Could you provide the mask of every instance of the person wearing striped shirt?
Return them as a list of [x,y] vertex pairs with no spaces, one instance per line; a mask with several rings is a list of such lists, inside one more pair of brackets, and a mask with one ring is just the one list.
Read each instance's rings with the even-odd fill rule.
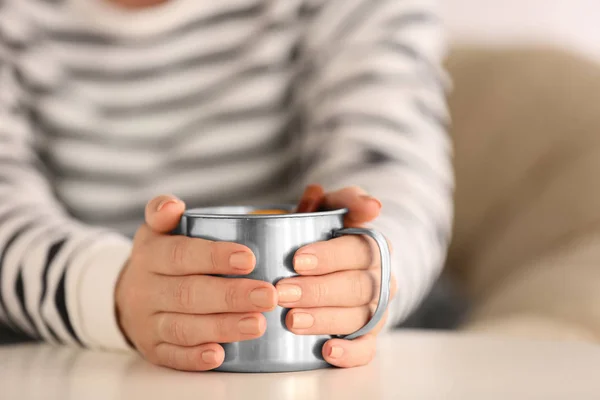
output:
[[[210,273],[247,273],[254,267],[254,255],[244,246],[166,235],[176,224],[185,207],[231,204],[262,204],[297,201],[307,183],[318,183],[327,189],[326,205],[349,208],[348,224],[373,226],[385,234],[394,248],[393,264],[397,293],[390,305],[386,327],[393,327],[406,318],[425,297],[445,261],[452,219],[453,176],[445,94],[447,78],[441,66],[445,49],[436,0],[226,0],[217,2],[182,0],[0,0],[0,324],[23,336],[53,343],[109,350],[136,349],[152,363],[185,370],[210,370],[223,361],[222,343],[257,338],[265,331],[263,313],[279,304],[292,309],[286,325],[296,334],[344,334],[355,330],[369,319],[377,261],[367,240],[346,237],[312,245],[296,253],[295,268],[302,276],[278,284],[204,276]],[[375,333],[350,342],[334,338],[324,345],[323,357],[334,366],[347,367],[368,364],[375,350]]]

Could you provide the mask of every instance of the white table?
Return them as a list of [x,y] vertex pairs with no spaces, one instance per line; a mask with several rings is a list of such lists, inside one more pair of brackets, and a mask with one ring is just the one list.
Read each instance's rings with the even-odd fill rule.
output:
[[110,400],[185,400],[258,399],[262,400],[437,399],[600,399],[600,346],[584,344],[517,341],[500,338],[406,331],[382,338],[376,360],[368,367],[346,370],[332,369],[299,373],[270,374],[184,373],[151,366],[132,354],[114,354],[36,345],[0,347],[0,399],[15,400],[93,400],[97,399]]

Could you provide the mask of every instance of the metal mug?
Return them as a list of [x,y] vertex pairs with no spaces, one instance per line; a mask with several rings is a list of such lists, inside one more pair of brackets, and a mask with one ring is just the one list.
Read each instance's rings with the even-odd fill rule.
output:
[[[384,237],[374,230],[354,228],[343,230],[343,219],[347,209],[306,213],[293,213],[294,206],[288,205],[265,207],[222,207],[191,209],[184,213],[175,234],[215,241],[225,241],[243,244],[252,250],[256,258],[256,266],[251,274],[239,277],[266,281],[274,285],[281,279],[298,275],[293,268],[293,257],[296,250],[308,244],[345,235],[366,235],[374,239],[379,247],[381,259],[381,280],[378,306],[371,319],[364,327],[349,335],[336,337],[353,340],[369,332],[380,322],[389,302],[391,269],[389,248]],[[330,367],[322,356],[322,345],[334,336],[324,335],[295,335],[286,328],[285,319],[287,309],[278,306],[274,311],[264,313],[268,327],[262,337],[247,341],[224,344],[225,360],[217,370],[231,372],[284,372],[310,370]],[[290,213],[258,215],[251,212],[266,209],[280,209]],[[226,276],[233,279],[237,276]]]

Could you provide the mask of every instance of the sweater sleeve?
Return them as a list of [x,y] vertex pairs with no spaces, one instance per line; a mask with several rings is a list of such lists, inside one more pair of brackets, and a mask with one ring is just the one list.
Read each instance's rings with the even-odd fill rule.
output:
[[329,190],[350,186],[360,186],[383,202],[382,215],[372,225],[387,236],[393,247],[393,269],[398,282],[398,293],[390,308],[389,324],[394,325],[402,321],[418,306],[437,278],[445,260],[452,222],[454,180],[451,160],[452,144],[446,129],[449,120],[446,104],[446,76],[441,66],[444,55],[444,45],[442,27],[436,8],[436,1],[422,0],[391,1],[379,0],[326,0],[311,2],[308,33],[302,47],[303,67],[298,84],[297,105],[301,111],[305,183],[321,183]]
[[130,252],[130,240],[119,235],[84,225],[70,217],[53,192],[49,173],[45,168],[37,151],[31,124],[27,93],[19,77],[18,53],[27,45],[24,31],[16,18],[11,20],[11,26],[4,26],[0,38],[0,325],[5,325],[22,335],[56,344],[81,345],[94,348],[123,349],[129,348],[116,322],[114,299],[114,288],[120,272]]

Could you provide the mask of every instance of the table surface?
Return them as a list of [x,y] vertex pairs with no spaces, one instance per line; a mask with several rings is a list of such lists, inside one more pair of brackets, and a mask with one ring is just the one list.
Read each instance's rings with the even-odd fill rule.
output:
[[403,331],[381,337],[377,358],[370,366],[346,370],[334,369],[296,373],[265,374],[187,373],[173,371],[149,365],[134,354],[107,353],[38,345],[24,345],[0,347],[0,399],[120,400],[141,399],[147,400],[224,399],[298,400],[401,399],[600,399],[600,345],[523,341],[481,336]]

